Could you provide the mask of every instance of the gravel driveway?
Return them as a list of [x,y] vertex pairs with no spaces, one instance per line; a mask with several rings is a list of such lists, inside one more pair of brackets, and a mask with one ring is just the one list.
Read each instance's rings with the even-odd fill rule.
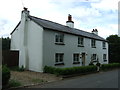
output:
[[29,71],[25,71],[21,72],[15,71],[11,71],[11,78],[10,79],[18,81],[23,85],[21,86],[31,85],[43,83],[48,82],[52,82],[56,81],[61,80],[61,77],[57,77],[56,75],[44,73]]

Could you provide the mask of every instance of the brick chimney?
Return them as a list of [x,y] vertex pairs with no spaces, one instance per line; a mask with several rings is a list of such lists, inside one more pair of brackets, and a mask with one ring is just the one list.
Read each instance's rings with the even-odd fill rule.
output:
[[21,13],[21,20],[23,17],[26,18],[30,15],[29,14],[28,8],[24,7],[23,9],[24,9]]
[[74,22],[72,21],[72,17],[69,13],[68,17],[68,21],[66,21],[66,26],[73,28],[74,28]]

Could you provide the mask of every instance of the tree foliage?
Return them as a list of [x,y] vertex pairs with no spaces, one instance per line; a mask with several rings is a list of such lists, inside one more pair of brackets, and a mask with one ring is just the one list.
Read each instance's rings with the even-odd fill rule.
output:
[[111,35],[105,39],[109,40],[108,41],[109,45],[109,62],[111,63],[115,62],[119,62],[120,64],[120,37],[117,36],[119,35]]
[[2,38],[2,50],[9,50],[10,48],[10,44],[11,40],[8,36],[7,38]]

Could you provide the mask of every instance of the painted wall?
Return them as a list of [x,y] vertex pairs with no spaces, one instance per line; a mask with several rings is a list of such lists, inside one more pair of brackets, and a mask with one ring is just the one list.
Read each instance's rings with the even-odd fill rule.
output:
[[42,60],[43,62],[42,55],[42,51],[43,47],[41,46],[43,46],[42,41],[43,43],[43,28],[38,25],[32,21],[28,18],[26,17],[30,14],[29,13],[28,11],[23,11],[21,14],[21,21],[20,25],[19,25],[11,36],[11,50],[19,50],[19,67],[21,67],[23,65],[26,69],[34,71],[41,72],[43,71],[42,66]]
[[27,63],[29,70],[40,72],[44,71],[43,70],[42,65],[43,57],[42,59],[43,53],[42,54],[43,50],[43,42],[42,44],[43,40],[43,28],[39,26],[35,23],[33,21],[29,21],[28,26],[28,34],[27,43],[27,47],[28,57],[27,58],[28,62]]
[[60,65],[55,67],[67,67],[80,66],[82,65],[82,61],[80,58],[80,64],[73,64],[73,53],[80,53],[81,55],[82,51],[84,53],[85,51],[86,55],[86,59],[85,63],[87,63],[84,65],[88,65],[90,63],[91,57],[92,54],[96,54],[99,55],[99,59],[100,63],[109,63],[107,62],[103,62],[103,54],[107,54],[108,56],[108,54],[107,50],[108,48],[108,44],[107,47],[107,49],[105,49],[102,48],[102,42],[100,41],[96,41],[96,44],[97,48],[91,48],[91,39],[87,38],[84,38],[84,47],[78,47],[78,36],[68,34],[64,34],[64,41],[65,45],[56,45],[55,42],[55,35],[56,31],[44,30],[43,39],[43,62],[44,66],[47,65],[51,66],[55,66],[55,53],[64,53],[64,64],[66,65]]
[[[85,59],[86,57],[85,65],[87,65],[90,63],[92,54],[97,54],[99,58],[100,63],[109,63],[103,61],[103,54],[107,54],[108,55],[108,44],[105,46],[107,46],[106,49],[103,49],[102,46],[102,42],[100,41],[96,41],[96,48],[91,48],[91,39],[87,38],[84,38],[84,47],[78,47],[78,36],[68,34],[64,34],[64,44],[66,45],[56,45],[55,42],[55,35],[57,32],[58,31],[44,30],[43,29],[43,28],[32,21],[33,20],[28,19],[25,13],[24,13],[20,16],[22,16],[21,20],[21,24],[18,26],[14,32],[11,37],[11,50],[19,50],[19,65],[21,68],[22,64],[26,69],[39,72],[42,72],[45,65],[51,66],[55,66],[55,58],[55,53],[64,53],[64,63],[65,65],[56,66],[57,67],[69,67],[78,66],[82,66],[82,61],[80,58],[80,64],[73,64],[73,55],[74,53],[78,53],[80,54],[84,53],[86,54]],[[108,57],[107,56],[107,59],[108,61]]]

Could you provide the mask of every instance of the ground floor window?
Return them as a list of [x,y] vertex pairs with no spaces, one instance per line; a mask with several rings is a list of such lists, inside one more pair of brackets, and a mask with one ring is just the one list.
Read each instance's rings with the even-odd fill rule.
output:
[[64,64],[63,61],[64,57],[64,53],[56,53],[55,56],[55,65],[59,65]]
[[107,60],[107,55],[105,54],[103,54],[103,61],[106,62]]
[[75,53],[74,55],[73,53],[73,64],[79,64],[80,63],[79,60],[79,53]]
[[97,54],[92,54],[91,59],[94,63],[95,62],[97,61]]

